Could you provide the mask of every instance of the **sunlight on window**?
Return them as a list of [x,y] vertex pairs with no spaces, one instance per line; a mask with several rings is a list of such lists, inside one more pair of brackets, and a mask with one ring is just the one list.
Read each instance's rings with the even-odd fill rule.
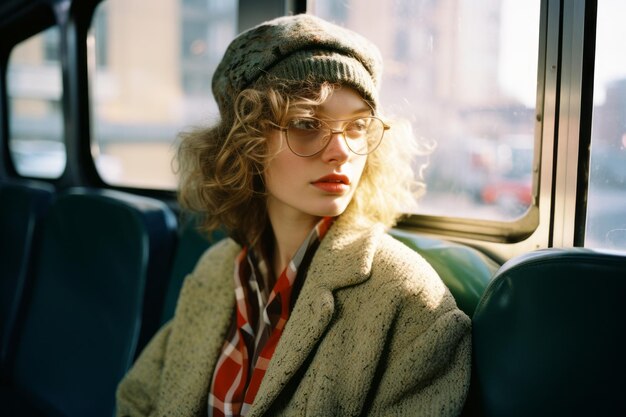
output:
[[18,174],[25,176],[43,178],[58,178],[65,168],[66,161],[65,146],[63,142],[63,116],[61,107],[62,87],[61,67],[59,57],[59,28],[53,27],[24,41],[16,46],[9,57],[7,72],[10,128],[9,137],[10,154]]
[[211,76],[229,42],[236,34],[236,3],[219,0],[160,0],[153,2],[148,9],[141,0],[108,0],[99,5],[94,16],[88,42],[94,140],[94,152],[100,175],[110,184],[149,188],[172,189],[176,187],[176,179],[172,169],[172,159],[175,151],[174,144],[178,132],[190,126],[209,124],[217,117],[217,108],[211,93]]
[[431,155],[417,164],[428,163],[425,174],[428,190],[420,205],[420,213],[497,220],[512,220],[524,214],[532,202],[532,166],[536,103],[540,0],[527,1],[497,0],[477,3],[469,0],[438,2],[426,0],[403,0],[373,3],[362,0],[316,0],[313,13],[361,33],[377,44],[383,54],[385,65],[381,99],[385,112],[411,120],[418,140],[437,146]]
[[596,41],[596,57],[594,73],[594,104],[592,124],[592,139],[590,169],[590,178],[587,213],[585,246],[602,248],[626,250],[626,58],[623,52],[623,40],[626,36],[626,27],[622,22],[626,14],[626,3],[618,0],[605,0],[598,3],[598,15]]

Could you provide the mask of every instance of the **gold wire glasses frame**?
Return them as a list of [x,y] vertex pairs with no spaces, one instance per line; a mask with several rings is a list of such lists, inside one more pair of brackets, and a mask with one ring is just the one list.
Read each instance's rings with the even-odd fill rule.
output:
[[331,122],[346,122],[341,130],[334,130],[326,121],[311,117],[304,117],[291,119],[286,126],[275,126],[285,133],[288,147],[295,154],[302,157],[311,157],[323,151],[328,145],[333,134],[341,134],[348,148],[354,153],[360,155],[366,155],[374,151],[382,141],[385,131],[391,128],[376,116],[368,116],[342,120],[335,120]]

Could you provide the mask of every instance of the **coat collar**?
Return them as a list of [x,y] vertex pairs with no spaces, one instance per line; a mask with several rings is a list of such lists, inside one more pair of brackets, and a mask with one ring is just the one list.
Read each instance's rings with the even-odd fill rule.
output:
[[361,283],[369,278],[373,257],[384,228],[380,224],[368,227],[352,223],[348,220],[340,217],[333,225],[321,243],[310,265],[306,280],[283,333],[274,353],[248,416],[251,417],[260,416],[265,413],[284,387],[299,369],[321,338],[333,316],[335,306],[334,293],[337,289]]

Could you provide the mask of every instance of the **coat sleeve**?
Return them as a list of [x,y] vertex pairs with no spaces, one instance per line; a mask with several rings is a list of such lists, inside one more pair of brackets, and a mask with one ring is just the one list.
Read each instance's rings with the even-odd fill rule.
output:
[[156,401],[158,397],[161,377],[167,343],[171,329],[171,323],[168,323],[159,330],[140,355],[130,370],[119,384],[116,395],[116,416],[121,417],[132,417],[149,416],[153,409]]
[[457,307],[454,299],[437,274],[429,265],[424,265],[408,274],[414,277],[408,281],[413,283],[407,291],[402,291],[402,302],[393,325],[387,345],[385,357],[381,364],[379,373],[380,377],[370,409],[371,415],[384,416],[412,416],[416,415],[439,416],[457,416],[461,412],[468,392],[471,372],[471,320]]

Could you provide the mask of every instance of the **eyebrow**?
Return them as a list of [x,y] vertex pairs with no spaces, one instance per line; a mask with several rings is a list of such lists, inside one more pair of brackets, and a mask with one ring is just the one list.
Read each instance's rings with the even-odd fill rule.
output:
[[[351,119],[350,118],[367,112],[370,115],[374,115],[374,112],[372,108],[364,106],[364,107],[358,109],[347,115],[347,119]],[[326,117],[329,116],[325,113],[316,111],[315,114],[316,117]],[[343,120],[345,119],[341,119],[339,120]]]

